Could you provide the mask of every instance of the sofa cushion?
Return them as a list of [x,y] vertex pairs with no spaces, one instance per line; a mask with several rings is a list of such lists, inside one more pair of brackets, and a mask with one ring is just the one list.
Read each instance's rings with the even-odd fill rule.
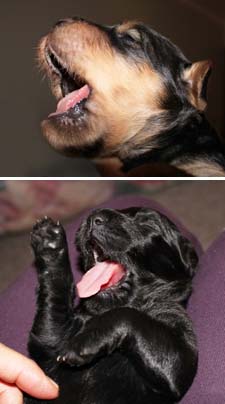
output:
[[223,232],[219,238],[213,243],[202,257],[200,261],[200,267],[194,283],[194,292],[189,302],[189,313],[194,323],[194,328],[197,335],[199,350],[199,363],[197,376],[191,388],[183,400],[181,404],[221,404],[225,403],[225,305],[225,232]]

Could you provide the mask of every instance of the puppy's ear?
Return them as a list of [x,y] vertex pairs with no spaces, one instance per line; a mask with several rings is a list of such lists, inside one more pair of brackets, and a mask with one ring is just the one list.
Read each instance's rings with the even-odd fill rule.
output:
[[176,243],[177,250],[180,256],[180,259],[184,266],[186,274],[191,278],[194,276],[197,268],[198,260],[198,256],[195,250],[190,241],[180,234],[177,234],[177,239],[175,243]]
[[207,105],[207,90],[208,82],[210,75],[212,71],[212,62],[208,60],[204,60],[206,61],[202,61],[194,63],[189,67],[186,68],[183,73],[183,79],[186,83],[188,87],[188,97],[191,104],[200,111],[204,111]]

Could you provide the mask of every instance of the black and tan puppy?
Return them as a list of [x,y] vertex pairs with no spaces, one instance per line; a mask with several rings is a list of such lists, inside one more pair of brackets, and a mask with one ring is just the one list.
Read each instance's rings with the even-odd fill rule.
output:
[[52,90],[58,101],[57,111],[49,116],[42,124],[44,135],[52,146],[59,151],[70,156],[84,156],[94,160],[104,175],[135,175],[135,169],[138,175],[156,175],[160,164],[159,175],[171,175],[177,171],[185,175],[204,176],[225,176],[225,156],[223,147],[217,135],[207,121],[203,113],[206,107],[207,82],[211,71],[211,64],[208,60],[191,64],[174,44],[164,37],[142,24],[130,22],[114,26],[102,26],[79,19],[60,20],[47,36],[42,39],[39,48],[39,60],[50,79]]
[[[69,260],[65,233],[61,226],[46,218],[35,225],[31,237],[34,250],[39,281],[36,315],[30,336],[29,349],[31,355],[48,374],[60,384],[60,396],[55,402],[59,404],[170,404],[179,402],[191,385],[197,369],[197,355],[196,341],[190,320],[187,315],[185,308],[192,290],[192,279],[195,274],[198,258],[190,243],[166,217],[155,211],[144,208],[130,208],[122,211],[107,209],[97,210],[84,220],[77,235],[77,246],[80,252],[80,265],[85,274],[77,286],[80,303],[74,308],[75,290]],[[47,404],[47,401],[39,401],[26,397],[26,404],[36,403]]]

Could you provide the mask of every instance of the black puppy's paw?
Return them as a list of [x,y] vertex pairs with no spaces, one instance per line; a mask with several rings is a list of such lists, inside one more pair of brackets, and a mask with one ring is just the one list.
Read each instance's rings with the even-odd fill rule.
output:
[[76,366],[78,367],[90,364],[92,362],[101,356],[103,356],[103,350],[96,340],[96,334],[91,332],[90,334],[83,333],[76,337],[74,339],[70,346],[64,353],[57,357],[57,362],[67,364],[71,366]]
[[37,221],[32,230],[31,235],[31,244],[36,254],[54,255],[64,251],[66,247],[66,237],[65,232],[62,226],[59,222],[55,223],[51,218],[45,217],[42,219]]
[[69,351],[67,351],[67,352],[57,357],[57,362],[66,364],[72,367],[80,367],[88,364],[92,362],[93,358],[94,357],[91,357],[77,353],[73,350]]

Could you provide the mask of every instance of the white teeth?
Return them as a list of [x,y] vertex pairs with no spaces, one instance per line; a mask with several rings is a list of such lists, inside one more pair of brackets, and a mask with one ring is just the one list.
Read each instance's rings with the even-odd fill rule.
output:
[[98,261],[98,257],[99,257],[97,252],[94,250],[93,249],[93,254],[95,262],[96,265]]

